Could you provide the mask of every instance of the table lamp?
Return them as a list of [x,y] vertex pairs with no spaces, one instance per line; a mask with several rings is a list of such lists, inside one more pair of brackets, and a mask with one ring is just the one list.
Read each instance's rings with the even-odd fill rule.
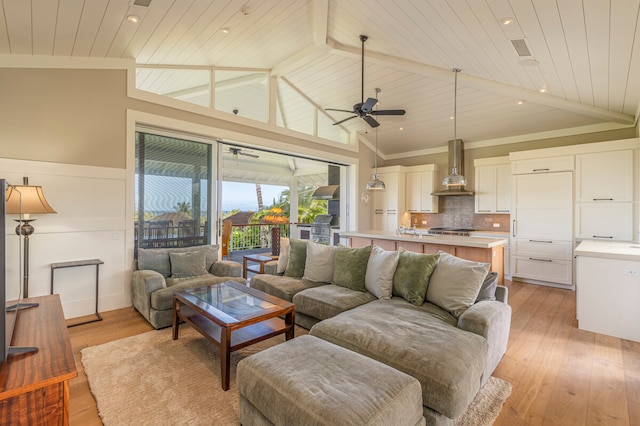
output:
[[16,228],[16,234],[24,236],[24,264],[23,287],[23,297],[28,298],[29,260],[29,237],[34,231],[34,227],[30,224],[36,219],[30,219],[30,214],[44,214],[57,213],[49,204],[44,196],[43,191],[41,186],[33,186],[28,184],[28,177],[23,177],[23,185],[9,185],[6,190],[6,210],[7,214],[20,214],[21,218],[15,221],[20,223]]

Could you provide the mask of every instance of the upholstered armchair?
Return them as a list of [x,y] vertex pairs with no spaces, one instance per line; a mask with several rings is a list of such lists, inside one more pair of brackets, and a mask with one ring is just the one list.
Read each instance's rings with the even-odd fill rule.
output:
[[180,248],[138,249],[138,261],[132,275],[132,297],[134,307],[157,329],[172,325],[173,292],[206,286],[232,280],[246,285],[246,281],[242,276],[242,266],[239,262],[218,260],[218,245],[213,245]]

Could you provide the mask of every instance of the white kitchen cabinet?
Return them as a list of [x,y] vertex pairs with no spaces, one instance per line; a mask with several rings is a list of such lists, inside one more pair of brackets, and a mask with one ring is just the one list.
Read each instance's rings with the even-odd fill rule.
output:
[[[398,228],[403,220],[406,222],[405,214],[405,167],[399,166],[378,168],[378,173],[379,177],[385,184],[386,189],[383,191],[376,191],[372,192],[373,198],[373,225],[375,230],[394,232]],[[376,170],[372,170],[372,175],[375,171]]]
[[474,161],[475,173],[475,213],[481,214],[486,213],[493,213],[506,214],[510,212],[511,198],[511,167],[508,157],[497,157],[495,158],[478,159]]
[[620,241],[629,241],[633,240],[633,203],[578,203],[576,206],[576,238],[585,239]]
[[618,151],[581,154],[576,155],[576,202],[631,202],[633,198],[633,150],[622,150]]
[[576,209],[575,232],[577,238],[629,241],[633,240],[633,150],[620,150],[616,151],[581,154],[576,155],[577,174],[576,179]]
[[555,173],[539,173],[513,175],[512,208],[512,235],[513,239],[511,272],[514,278],[522,278],[560,286],[573,286],[573,278],[572,246],[573,242],[573,172],[557,172]]
[[425,165],[421,166],[406,167],[406,208],[409,213],[438,213],[438,197],[430,195],[435,189],[437,178],[437,165]]
[[524,159],[516,161],[512,161],[512,175],[538,173],[546,173],[568,171],[574,171],[574,155],[565,155],[563,156],[553,156],[541,158]]

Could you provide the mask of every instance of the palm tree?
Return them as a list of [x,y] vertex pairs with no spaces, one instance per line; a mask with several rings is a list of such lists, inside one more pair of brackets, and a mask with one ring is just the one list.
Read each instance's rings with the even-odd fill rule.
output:
[[190,217],[191,207],[190,203],[186,202],[178,202],[176,205],[176,210],[178,213],[182,213]]

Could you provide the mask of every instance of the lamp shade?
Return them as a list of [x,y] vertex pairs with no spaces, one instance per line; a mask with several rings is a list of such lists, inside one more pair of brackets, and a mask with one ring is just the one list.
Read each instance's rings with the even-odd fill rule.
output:
[[9,214],[41,214],[58,213],[50,206],[45,197],[41,186],[22,185],[7,186],[6,193],[6,212]]
[[366,188],[370,191],[383,191],[387,188],[386,187],[383,181],[379,179],[377,172],[373,177],[373,180],[368,182]]

